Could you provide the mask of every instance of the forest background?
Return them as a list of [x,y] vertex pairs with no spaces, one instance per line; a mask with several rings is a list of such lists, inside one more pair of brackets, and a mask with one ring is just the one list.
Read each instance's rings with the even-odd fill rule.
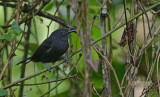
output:
[[[160,0],[1,0],[0,3],[0,75],[0,96],[23,97],[79,97],[140,97],[144,96],[151,97],[158,97],[160,94],[159,73],[160,41],[159,42],[160,16]],[[39,63],[31,62],[27,64],[23,64],[16,66],[17,63],[24,59],[32,55],[39,45],[54,31],[59,28],[77,29],[77,33],[69,35],[69,40],[70,46],[67,53],[64,55],[68,57],[68,62],[60,60],[55,63],[48,63],[52,68],[51,72],[48,72],[43,63]]]

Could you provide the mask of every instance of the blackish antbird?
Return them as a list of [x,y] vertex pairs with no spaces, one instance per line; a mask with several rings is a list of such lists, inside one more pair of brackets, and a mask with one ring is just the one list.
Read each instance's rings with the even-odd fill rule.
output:
[[[60,59],[60,58],[68,49],[69,45],[68,41],[68,37],[71,32],[76,32],[76,30],[70,30],[63,28],[59,28],[61,29],[56,30],[53,32],[52,33],[48,38],[43,41],[41,45],[40,45],[32,56],[18,63],[17,65],[21,63],[22,63],[26,62],[27,63],[26,64],[30,62],[30,61],[37,62],[47,63],[51,62],[55,62]],[[49,65],[48,67],[46,64],[46,68],[50,71]],[[25,61],[29,61],[27,62]]]

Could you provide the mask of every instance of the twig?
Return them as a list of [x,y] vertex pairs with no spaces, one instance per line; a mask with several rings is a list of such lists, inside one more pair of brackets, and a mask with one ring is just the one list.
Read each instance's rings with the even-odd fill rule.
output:
[[[33,77],[41,74],[47,71],[47,69],[43,69],[43,70],[34,74],[30,75],[26,77],[16,81],[3,87],[2,88],[2,89],[6,89],[13,86],[18,83],[25,80],[29,79]],[[62,61],[57,64],[51,66],[51,69],[56,67],[63,63],[63,61]]]
[[93,91],[97,92],[96,93],[92,92],[99,97],[101,97],[99,93],[97,91],[93,83],[92,84]]
[[94,45],[92,46],[96,51],[105,61],[107,65],[112,71],[114,75],[118,85],[120,92],[121,96],[124,97],[123,90],[122,92],[122,87],[120,86],[120,82],[119,81],[115,70],[110,63],[107,58],[104,57],[100,52],[101,51],[98,51]]
[[70,28],[75,28],[77,27],[69,23],[57,16],[54,16],[46,12],[44,12],[40,11],[37,15],[50,19],[56,22],[57,22],[63,26]]
[[[61,2],[57,7],[55,12],[53,16],[55,16],[58,11],[60,6],[64,1],[64,0],[61,1]],[[48,31],[47,34],[47,38],[49,35],[49,28],[52,23],[52,19],[47,27]],[[56,4],[57,6],[57,2],[56,0]]]
[[112,2],[109,0],[104,0],[106,1],[103,1],[102,5],[99,7],[103,8],[103,7],[107,2],[108,1],[110,3]]
[[[45,97],[44,96],[52,91],[60,85],[64,80],[60,80],[62,81],[58,83],[57,84],[56,86],[52,88],[48,91],[42,95],[41,96],[41,97]],[[70,71],[66,76],[67,77],[71,74],[75,67],[74,64]]]
[[71,76],[64,78],[52,81],[45,82],[32,84],[15,84],[15,86],[28,86],[39,85],[51,83],[60,81],[72,78],[76,77],[78,75],[74,75],[72,76]]
[[159,97],[160,95],[160,89],[159,76],[159,64],[160,52],[157,59],[157,79],[159,92]]
[[16,41],[16,37],[14,37],[13,40],[12,48],[9,56],[6,63],[3,68],[3,69],[0,75],[0,80],[2,80],[4,74],[6,69],[8,66],[9,62],[13,56],[15,51],[14,47],[15,48]]
[[149,87],[144,90],[143,91],[139,97],[141,97],[147,93],[148,92],[150,92],[148,91],[158,83],[156,82],[152,84],[153,85],[147,86]]
[[[123,25],[120,25],[114,29],[112,29],[107,33],[99,38],[92,42],[91,44],[93,44],[108,36],[117,30],[125,25],[125,23],[121,24]],[[135,16],[135,17],[128,20],[127,22],[133,21],[133,20],[137,18],[143,14],[145,13],[143,12],[140,13],[136,15]],[[159,3],[156,3],[156,4],[152,6],[147,9],[146,8],[146,12],[147,12],[153,8],[159,6],[160,5],[160,1]]]
[[96,0],[97,4],[101,7],[101,5],[98,0]]
[[[31,19],[32,19],[32,15],[31,17],[30,14],[32,11],[39,3],[36,3],[34,6],[29,9],[29,10],[28,12],[27,10],[27,15],[18,23],[21,24]],[[37,15],[37,13],[39,13],[44,7],[44,6],[50,2],[50,0],[46,0],[43,4],[44,5],[40,6],[41,7],[37,10],[33,10],[35,11],[35,15]],[[8,25],[3,25],[2,28],[7,28],[11,26],[10,24]],[[23,8],[23,7],[19,10],[21,11]],[[23,12],[26,12],[26,11],[23,10]]]
[[[140,54],[144,52],[143,49],[144,51],[144,47],[145,49],[154,38],[154,36],[158,34],[158,32],[160,29],[160,24],[159,26],[155,32],[153,37],[149,40],[148,41],[146,44],[146,45],[143,46],[140,52]],[[149,80],[152,74],[154,66],[155,61],[154,61],[150,69],[150,71],[147,77],[147,82]]]
[[121,83],[121,87],[123,87],[123,85],[125,78],[129,72],[130,69],[132,65],[130,65],[127,69],[124,75]]
[[19,24],[19,20],[20,12],[20,0],[18,0],[17,5],[17,12],[16,19],[16,23]]
[[[27,24],[27,28],[28,27],[25,39],[24,46],[24,57],[22,58],[26,59],[28,55],[29,45],[29,39],[31,31],[30,32],[31,25],[31,21],[32,20],[28,21],[28,23],[25,23],[24,30],[24,32],[26,28],[26,24]],[[20,78],[24,78],[26,69],[26,62],[24,62],[23,65],[22,70],[21,68]],[[21,95],[22,97],[24,88],[22,85],[20,88],[20,93],[19,91],[20,94],[18,95]],[[25,82],[23,81],[20,83],[22,84]],[[20,38],[19,44],[21,41],[21,40]],[[21,39],[23,36],[23,33],[22,36]],[[18,48],[18,45],[17,46]]]
[[142,5],[139,0],[138,1],[138,2],[141,8],[144,13],[144,14],[146,17],[148,25],[149,33],[150,37],[152,37],[150,24],[149,19],[147,13],[147,12]]

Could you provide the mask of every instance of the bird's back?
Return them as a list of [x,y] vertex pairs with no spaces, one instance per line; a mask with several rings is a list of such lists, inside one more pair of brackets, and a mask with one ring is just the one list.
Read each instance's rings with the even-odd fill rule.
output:
[[47,39],[42,42],[42,43],[35,52],[32,57],[31,60],[37,62],[44,62],[42,63],[54,62],[58,60],[68,49],[69,45],[68,42],[68,38],[60,38],[56,36],[53,35],[47,38]]

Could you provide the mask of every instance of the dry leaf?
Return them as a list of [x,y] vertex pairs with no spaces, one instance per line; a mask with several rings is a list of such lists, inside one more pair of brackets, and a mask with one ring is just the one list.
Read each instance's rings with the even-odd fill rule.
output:
[[[132,22],[129,22],[127,26],[128,29],[125,28],[123,34],[121,38],[121,40],[119,44],[119,45],[124,47],[127,43],[127,38],[125,37],[128,37],[129,41],[129,43],[132,43],[134,39],[134,26]],[[128,33],[128,34],[127,35],[127,33]]]

